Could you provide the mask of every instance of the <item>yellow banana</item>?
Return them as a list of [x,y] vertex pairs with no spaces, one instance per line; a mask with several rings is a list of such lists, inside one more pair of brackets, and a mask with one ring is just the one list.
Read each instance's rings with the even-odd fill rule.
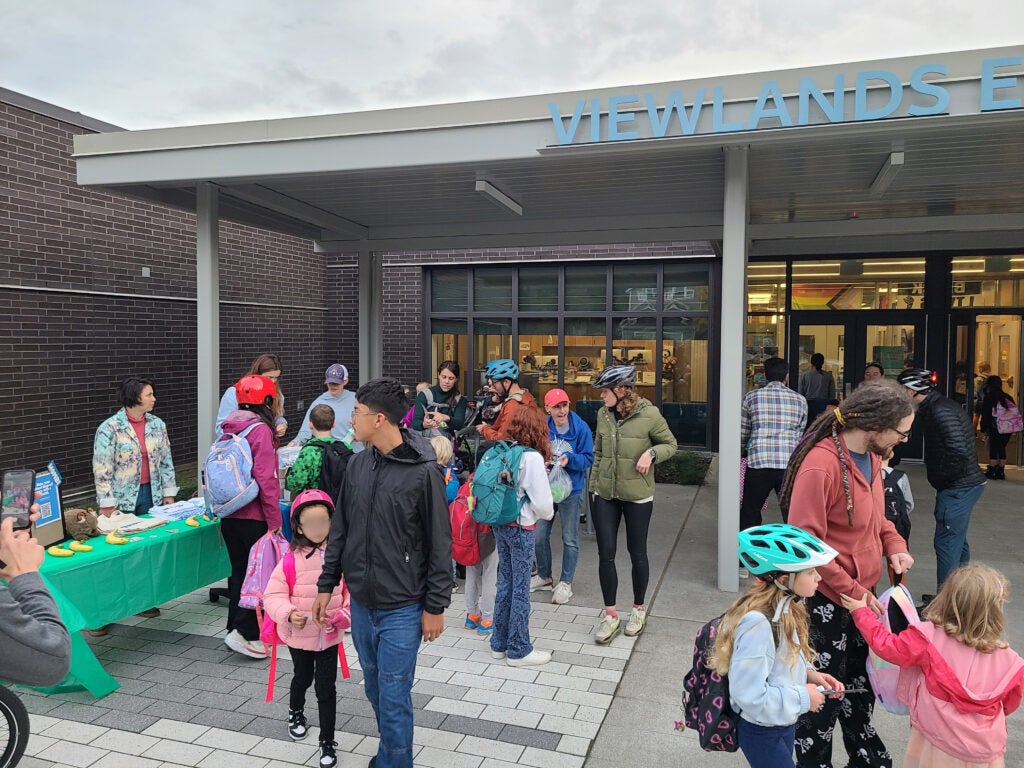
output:
[[192,527],[200,527],[200,522],[196,518],[196,516],[191,516],[185,519],[185,524]]
[[54,545],[46,549],[50,555],[57,557],[71,557],[75,553],[58,545]]
[[71,541],[68,545],[69,549],[76,552],[88,552],[93,550],[93,546],[77,541]]
[[118,535],[116,531],[112,532],[106,536],[106,542],[113,545],[122,545],[127,543],[129,539]]

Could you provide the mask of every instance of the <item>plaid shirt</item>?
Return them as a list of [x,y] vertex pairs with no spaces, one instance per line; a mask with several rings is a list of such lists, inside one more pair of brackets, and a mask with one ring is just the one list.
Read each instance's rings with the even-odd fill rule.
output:
[[741,443],[748,446],[747,467],[752,468],[785,469],[793,452],[802,436],[807,420],[807,400],[779,381],[772,381],[763,388],[746,393],[743,401],[741,419]]

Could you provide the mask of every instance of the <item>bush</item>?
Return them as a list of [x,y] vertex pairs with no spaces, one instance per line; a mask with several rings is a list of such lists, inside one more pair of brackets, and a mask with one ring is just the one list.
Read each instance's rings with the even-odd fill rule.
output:
[[708,456],[689,450],[681,450],[668,460],[655,465],[655,482],[662,483],[689,485],[703,485],[711,460]]

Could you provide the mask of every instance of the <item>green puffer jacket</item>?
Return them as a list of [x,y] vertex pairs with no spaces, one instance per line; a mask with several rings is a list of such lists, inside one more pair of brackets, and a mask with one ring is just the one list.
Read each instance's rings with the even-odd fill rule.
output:
[[654,467],[644,476],[636,470],[636,463],[645,450],[653,448],[656,454],[655,463],[666,460],[676,453],[677,442],[662,414],[650,401],[641,397],[627,419],[617,422],[609,408],[600,408],[597,418],[597,431],[594,446],[594,463],[590,478],[590,491],[606,499],[616,499],[624,501],[637,501],[652,497],[654,493]]

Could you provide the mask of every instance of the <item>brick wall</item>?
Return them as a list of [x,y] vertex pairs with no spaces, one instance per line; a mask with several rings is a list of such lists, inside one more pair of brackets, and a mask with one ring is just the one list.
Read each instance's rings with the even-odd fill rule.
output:
[[[90,484],[91,443],[96,426],[116,409],[116,381],[132,372],[155,379],[158,402],[155,412],[168,423],[176,464],[194,462],[196,382],[195,214],[77,187],[71,151],[73,136],[87,131],[84,127],[0,102],[0,352],[8,360],[0,389],[0,467],[22,466],[41,467],[51,458],[59,462],[72,488]],[[221,390],[237,379],[257,353],[271,351],[281,355],[291,435],[299,427],[298,401],[308,402],[323,390],[321,374],[329,361],[325,257],[314,253],[309,241],[222,221],[221,228]]]

